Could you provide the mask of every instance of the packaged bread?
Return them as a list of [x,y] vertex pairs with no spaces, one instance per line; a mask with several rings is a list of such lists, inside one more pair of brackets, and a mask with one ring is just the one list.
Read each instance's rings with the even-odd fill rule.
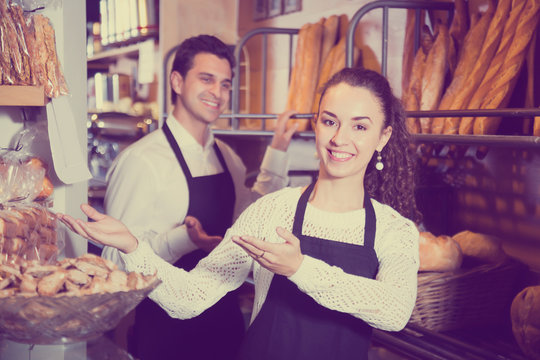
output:
[[[512,42],[508,50],[498,76],[489,83],[491,89],[487,94],[481,104],[481,109],[495,109],[500,107],[504,107],[508,104],[527,53],[528,47],[534,34],[537,30],[540,14],[540,1],[536,0],[527,0],[525,8],[520,16]],[[477,135],[495,134],[498,128],[500,122],[500,118],[477,117],[474,121],[473,133]]]
[[458,233],[453,236],[453,239],[459,244],[464,256],[467,256],[486,263],[497,263],[502,262],[508,258],[502,246],[502,240],[494,236],[480,233],[477,233],[466,230]]
[[[458,109],[454,104],[454,100],[468,80],[470,74],[478,57],[494,12],[492,4],[482,15],[476,13],[472,16],[481,16],[479,21],[472,26],[466,35],[450,85],[446,88],[439,105],[439,110],[454,110]],[[449,134],[456,134],[458,130],[459,118],[434,118],[432,122],[431,131],[434,135],[442,133]]]
[[441,272],[458,270],[462,263],[462,253],[459,244],[449,236],[444,235],[436,236],[429,232],[420,232],[419,245],[420,266],[419,271],[430,271]]
[[530,359],[540,359],[540,286],[529,286],[519,292],[512,302],[510,311],[512,328],[513,335],[518,345],[525,355]]

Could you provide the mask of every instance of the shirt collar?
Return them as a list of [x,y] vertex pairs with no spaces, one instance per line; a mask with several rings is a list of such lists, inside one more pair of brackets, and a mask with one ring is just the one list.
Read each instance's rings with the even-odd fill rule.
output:
[[173,114],[169,114],[168,119],[167,117],[166,122],[170,129],[172,134],[180,147],[187,147],[198,148],[204,151],[208,150],[212,146],[214,142],[213,132],[207,127],[206,142],[202,147],[194,138],[178,121]]

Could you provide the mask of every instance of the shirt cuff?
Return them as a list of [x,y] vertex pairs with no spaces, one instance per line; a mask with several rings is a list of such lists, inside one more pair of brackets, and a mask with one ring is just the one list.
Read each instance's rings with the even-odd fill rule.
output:
[[316,273],[318,267],[321,260],[316,259],[310,256],[304,255],[303,261],[297,271],[292,275],[287,278],[294,283],[301,289],[308,289],[309,285],[313,280],[313,274]]
[[268,146],[265,152],[261,165],[261,169],[268,171],[282,177],[286,177],[288,172],[288,154],[287,152],[272,148],[271,146]]
[[142,241],[138,238],[138,245],[136,249],[128,254],[118,250],[118,253],[123,261],[124,261],[126,270],[131,271],[138,271],[140,265],[145,263],[145,259],[149,256],[147,255],[154,252],[150,246],[147,241]]
[[172,262],[174,262],[180,258],[184,255],[189,253],[198,249],[198,248],[191,240],[187,232],[185,225],[183,225],[172,229],[167,232],[167,242],[169,249],[169,253],[177,258]]

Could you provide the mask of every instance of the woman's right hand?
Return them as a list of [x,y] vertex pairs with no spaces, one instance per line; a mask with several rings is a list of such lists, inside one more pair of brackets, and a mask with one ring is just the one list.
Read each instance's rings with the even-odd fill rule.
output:
[[113,247],[125,253],[129,253],[137,249],[138,245],[138,240],[133,236],[122,222],[116,219],[99,212],[88,204],[81,204],[81,210],[94,222],[86,222],[82,220],[73,218],[69,215],[58,213],[56,215],[62,222],[74,232],[89,240],[96,242],[103,245]]

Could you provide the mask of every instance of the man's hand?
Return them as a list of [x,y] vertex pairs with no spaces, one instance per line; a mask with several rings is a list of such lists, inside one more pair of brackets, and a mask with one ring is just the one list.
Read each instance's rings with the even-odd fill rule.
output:
[[287,130],[287,124],[289,120],[292,115],[296,114],[296,111],[290,110],[279,115],[274,132],[274,133],[270,147],[283,151],[287,151],[289,145],[292,137],[299,125],[295,123]]
[[206,233],[198,219],[192,216],[186,216],[185,221],[186,226],[188,234],[190,237],[191,241],[201,249],[207,252],[210,252],[221,242],[222,238],[221,236],[211,236]]

